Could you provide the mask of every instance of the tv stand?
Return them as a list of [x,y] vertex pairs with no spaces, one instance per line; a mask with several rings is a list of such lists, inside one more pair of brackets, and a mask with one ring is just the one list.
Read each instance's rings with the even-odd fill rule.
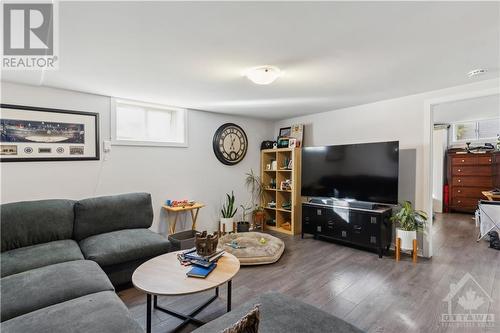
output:
[[389,249],[392,238],[392,224],[390,220],[393,208],[380,206],[373,209],[367,209],[349,206],[321,203],[309,202],[302,204],[302,238],[305,233],[314,235],[314,239],[322,239],[335,241],[368,249],[377,251],[380,258]]

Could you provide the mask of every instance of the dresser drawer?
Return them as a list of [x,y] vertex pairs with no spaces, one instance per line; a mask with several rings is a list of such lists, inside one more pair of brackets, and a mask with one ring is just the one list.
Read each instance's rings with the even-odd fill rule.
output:
[[485,189],[484,188],[466,187],[458,187],[454,186],[452,189],[452,196],[455,197],[463,197],[476,198],[478,199],[483,197],[482,193]]
[[477,156],[469,155],[465,155],[461,156],[451,156],[452,166],[469,165],[476,165],[477,163]]
[[492,156],[478,156],[477,159],[477,164],[482,165],[491,165],[492,163]]
[[452,206],[457,207],[469,208],[473,208],[477,207],[478,201],[478,199],[476,198],[463,198],[457,197],[452,199]]
[[484,166],[486,165],[478,166],[469,166],[463,165],[465,166],[456,166],[452,167],[452,174],[455,176],[467,175],[468,176],[490,176],[491,174],[491,166]]
[[485,190],[491,189],[492,185],[492,178],[487,176],[483,177],[469,176],[455,176],[457,177],[453,177],[452,184],[454,186],[480,187],[485,187]]

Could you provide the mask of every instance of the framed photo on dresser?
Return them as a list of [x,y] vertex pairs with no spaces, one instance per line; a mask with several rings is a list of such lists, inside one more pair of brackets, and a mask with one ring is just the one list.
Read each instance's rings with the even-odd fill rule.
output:
[[6,104],[0,104],[1,109],[0,118],[0,162],[50,161],[96,160],[100,159],[99,142],[99,113],[36,107]]

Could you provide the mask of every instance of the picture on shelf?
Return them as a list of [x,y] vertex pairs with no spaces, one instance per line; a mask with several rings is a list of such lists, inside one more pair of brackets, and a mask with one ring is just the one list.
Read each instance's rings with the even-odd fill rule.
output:
[[279,133],[279,138],[286,138],[290,137],[291,133],[291,127],[283,127],[285,128],[280,128]]
[[290,138],[289,141],[289,146],[287,147],[292,148],[296,148],[297,143],[297,139],[293,138]]

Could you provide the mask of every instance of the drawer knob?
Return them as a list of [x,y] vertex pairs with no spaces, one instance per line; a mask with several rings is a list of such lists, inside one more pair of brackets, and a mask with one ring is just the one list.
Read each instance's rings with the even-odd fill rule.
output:
[[458,199],[458,203],[461,203],[460,199],[459,201]]
[[461,179],[458,179],[459,184],[461,181]]
[[488,162],[491,162],[493,160],[489,159]]
[[461,190],[458,190],[458,193],[461,193]]
[[466,161],[464,160],[463,158],[461,161],[462,163]]
[[458,172],[461,172],[461,169],[458,169]]

